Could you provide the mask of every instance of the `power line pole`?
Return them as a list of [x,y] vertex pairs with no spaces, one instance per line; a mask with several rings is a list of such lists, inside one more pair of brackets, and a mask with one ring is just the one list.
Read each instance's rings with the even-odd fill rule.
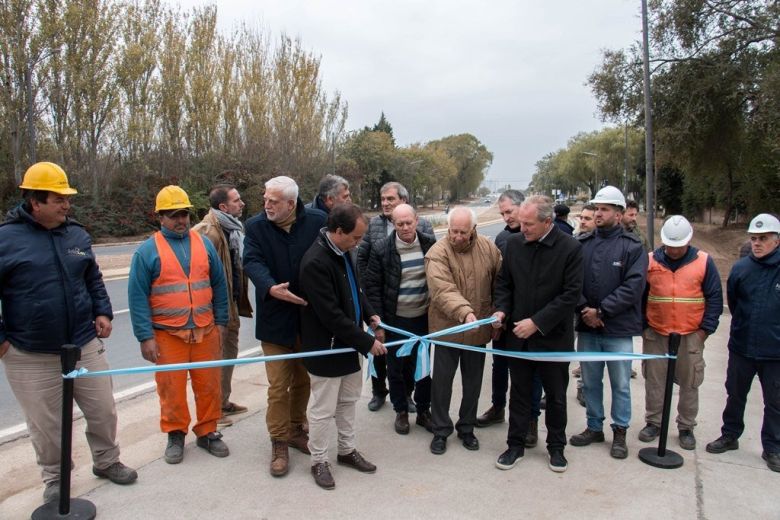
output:
[[646,202],[647,224],[647,238],[650,249],[654,250],[654,211],[655,173],[653,147],[652,103],[649,64],[649,45],[647,0],[641,0],[642,10],[643,42],[643,61],[645,121],[646,172]]

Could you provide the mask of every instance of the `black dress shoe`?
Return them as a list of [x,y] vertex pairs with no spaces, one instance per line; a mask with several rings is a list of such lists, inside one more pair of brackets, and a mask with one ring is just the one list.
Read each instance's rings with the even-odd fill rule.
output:
[[431,440],[430,449],[431,453],[438,455],[440,455],[446,452],[446,444],[447,440],[445,436],[434,435],[432,442]]
[[717,454],[732,450],[737,450],[739,447],[739,440],[728,435],[725,434],[706,445],[706,451],[710,453]]
[[479,442],[475,435],[471,432],[466,433],[458,433],[458,437],[462,440],[462,443],[465,448],[469,450],[475,451],[479,449]]
[[382,408],[386,402],[386,395],[381,395],[375,394],[369,402],[368,405],[368,409],[373,412],[375,412]]

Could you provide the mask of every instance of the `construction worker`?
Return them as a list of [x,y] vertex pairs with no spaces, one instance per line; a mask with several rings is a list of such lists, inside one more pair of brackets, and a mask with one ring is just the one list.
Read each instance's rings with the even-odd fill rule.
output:
[[[66,174],[57,164],[42,161],[28,168],[20,186],[24,202],[10,211],[0,227],[0,299],[2,303],[2,317],[0,321],[0,352],[8,382],[22,409],[45,486],[44,502],[59,500],[61,438],[62,374],[60,353],[63,344],[73,344],[80,348],[80,359],[76,366],[96,371],[109,369],[103,340],[111,334],[112,307],[90,244],[91,239],[81,224],[69,218],[70,198],[78,192],[69,186]],[[75,379],[74,397],[87,422],[87,440],[92,453],[94,474],[118,484],[128,484],[137,480],[137,472],[119,461],[120,450],[116,441],[117,417],[110,377]]]
[[[703,383],[705,363],[703,357],[704,341],[716,330],[723,305],[720,276],[713,260],[708,254],[690,245],[694,229],[685,217],[676,215],[666,219],[660,233],[663,246],[650,253],[647,280],[645,311],[647,326],[643,333],[643,353],[648,354],[667,354],[670,332],[682,335],[675,372],[675,381],[679,386],[679,396],[677,422],[680,448],[694,450],[696,443],[693,432],[699,407],[698,388]],[[646,425],[638,434],[639,441],[652,442],[660,433],[667,366],[666,359],[644,360],[642,365],[645,382]]]
[[[242,261],[244,237],[244,226],[240,219],[245,205],[238,190],[233,185],[221,184],[211,188],[209,195],[210,210],[193,229],[208,238],[216,248],[224,269],[229,298],[229,320],[225,336],[222,340],[222,359],[236,359],[238,354],[238,340],[240,324],[240,316],[252,318],[252,308],[248,296],[248,280],[243,270]],[[234,366],[230,365],[221,368],[222,414],[217,424],[228,426],[233,423],[229,416],[247,412],[247,407],[229,401],[232,390],[231,382]]]
[[[157,194],[155,210],[161,222],[161,230],[140,245],[132,259],[128,285],[129,305],[134,334],[139,342],[143,358],[158,365],[218,360],[222,357],[221,342],[228,320],[228,293],[223,267],[216,250],[210,241],[190,229],[190,210],[193,206],[184,190],[170,184]],[[230,451],[217,431],[217,422],[221,415],[220,368],[156,372],[156,380],[161,409],[161,430],[169,435],[164,460],[171,465],[183,461],[185,438],[191,419],[187,403],[186,385],[188,372],[195,397],[197,419],[192,429],[197,437],[197,445],[217,457],[227,457]]]
[[[584,272],[583,294],[579,306],[580,313],[576,329],[578,333],[578,352],[629,353],[633,351],[633,336],[642,334],[642,298],[646,281],[648,258],[637,235],[624,231],[621,221],[626,205],[624,194],[615,186],[604,186],[590,202],[596,206],[595,218],[596,230],[578,237],[582,245]],[[630,393],[631,361],[589,361],[581,364],[584,395],[586,404],[587,427],[584,431],[571,437],[570,442],[572,446],[580,447],[604,442],[603,424],[605,419],[603,396],[603,380],[605,364],[608,370],[612,394],[611,411],[613,439],[610,455],[618,460],[628,458],[626,435],[631,416],[631,398]]]
[[725,386],[728,396],[722,416],[721,436],[706,446],[706,452],[718,454],[739,448],[739,440],[744,430],[744,413],[746,402],[754,377],[758,375],[763,395],[764,411],[761,433],[762,457],[771,471],[780,472],[780,382],[780,276],[780,223],[774,215],[764,213],[756,216],[751,222],[748,229],[752,250],[750,255],[737,261],[732,268],[727,283],[727,303],[732,316],[728,347],[729,353]]

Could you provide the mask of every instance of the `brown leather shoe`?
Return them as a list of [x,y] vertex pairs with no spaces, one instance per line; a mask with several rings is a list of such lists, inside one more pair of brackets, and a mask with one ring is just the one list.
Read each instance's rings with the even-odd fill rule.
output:
[[309,438],[307,434],[303,429],[302,425],[297,425],[290,434],[288,439],[288,443],[289,447],[296,449],[302,453],[310,455],[308,444]]
[[494,424],[503,423],[505,419],[505,408],[496,408],[495,406],[491,406],[486,412],[477,418],[476,426],[481,428]]
[[431,412],[428,410],[421,410],[423,411],[418,411],[417,416],[415,420],[416,424],[424,428],[429,432],[433,433],[432,419]]
[[404,435],[408,434],[410,430],[410,426],[408,418],[408,412],[398,412],[394,424],[395,431],[399,434]]
[[344,465],[349,466],[363,473],[374,473],[376,470],[376,466],[365,460],[357,450],[354,451],[346,455],[337,455],[337,463]]
[[330,490],[335,488],[335,482],[330,471],[330,465],[326,462],[318,463],[311,467],[311,472],[316,484],[324,489]]
[[280,477],[286,475],[288,471],[289,463],[289,456],[288,443],[281,440],[272,439],[272,458],[270,466],[270,472],[273,477]]

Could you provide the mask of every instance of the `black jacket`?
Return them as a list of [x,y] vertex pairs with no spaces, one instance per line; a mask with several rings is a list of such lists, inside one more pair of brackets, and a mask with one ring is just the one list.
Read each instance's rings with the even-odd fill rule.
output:
[[266,213],[257,214],[246,222],[243,260],[244,272],[251,280],[255,286],[257,315],[256,322],[256,339],[289,347],[294,345],[300,329],[300,314],[298,305],[276,299],[267,292],[274,285],[289,281],[289,290],[300,297],[299,268],[301,260],[318,235],[327,218],[323,212],[305,207],[299,198],[296,207],[296,220],[288,233],[267,219]]
[[554,218],[553,222],[556,227],[566,234],[573,235],[574,229],[565,219]]
[[[358,247],[357,256],[359,269],[363,274],[367,274],[367,267],[372,247],[378,242],[388,237],[388,226],[393,229],[393,224],[383,213],[370,219],[367,231]],[[416,229],[418,234],[424,234],[434,236],[434,231],[431,223],[424,218],[420,217]]]
[[[501,271],[497,279],[495,291],[496,309],[505,313],[507,317],[507,331],[505,335],[505,349],[519,351],[572,351],[574,347],[573,316],[581,294],[583,273],[581,245],[554,225],[549,234],[539,241],[527,242],[521,232],[508,237]],[[529,317],[540,330],[527,339],[519,339],[511,330],[516,322]]]
[[2,317],[0,321],[0,343],[7,340],[20,349],[33,352],[58,354],[63,344],[74,344],[81,347],[96,337],[94,318],[101,315],[113,319],[110,301],[91,247],[91,239],[81,224],[69,219],[61,225],[50,230],[38,224],[21,205],[10,211],[0,227],[0,299],[2,303]]
[[609,337],[622,337],[640,335],[643,329],[642,303],[648,267],[648,257],[638,237],[618,225],[608,230],[600,229],[577,237],[583,248],[583,264],[584,268],[583,295],[578,306],[578,310],[586,306],[602,310],[605,327],[598,329],[589,328],[578,316],[577,331],[602,334]]
[[309,209],[317,209],[323,211],[326,215],[326,216],[330,213],[330,209],[325,205],[322,199],[319,195],[315,195],[314,199],[309,203],[305,207]]
[[[356,323],[355,306],[347,275],[344,257],[332,249],[323,229],[301,261],[299,279],[303,298],[309,303],[301,309],[301,342],[303,352],[347,347],[355,349],[354,353],[304,358],[304,363],[309,373],[323,377],[340,377],[361,370],[358,352],[367,356],[375,339]],[[369,317],[375,314],[360,288],[356,274],[356,280],[359,302],[361,324],[368,321]],[[352,266],[356,266],[354,250],[349,252]]]
[[[380,317],[384,321],[390,325],[395,325],[397,304],[402,271],[400,257],[396,245],[396,232],[373,244],[371,250],[367,268],[363,275],[363,287],[366,295],[374,310]],[[423,234],[418,231],[419,242],[424,256],[436,240],[435,236]]]
[[[496,235],[495,240],[495,244],[499,249],[504,259],[506,255],[506,245],[509,238],[515,234],[519,233],[521,230],[520,225],[516,228],[511,228],[507,225],[503,230]],[[498,338],[492,341],[493,348],[504,349],[506,345],[506,337],[508,333],[511,334],[505,326]]]

